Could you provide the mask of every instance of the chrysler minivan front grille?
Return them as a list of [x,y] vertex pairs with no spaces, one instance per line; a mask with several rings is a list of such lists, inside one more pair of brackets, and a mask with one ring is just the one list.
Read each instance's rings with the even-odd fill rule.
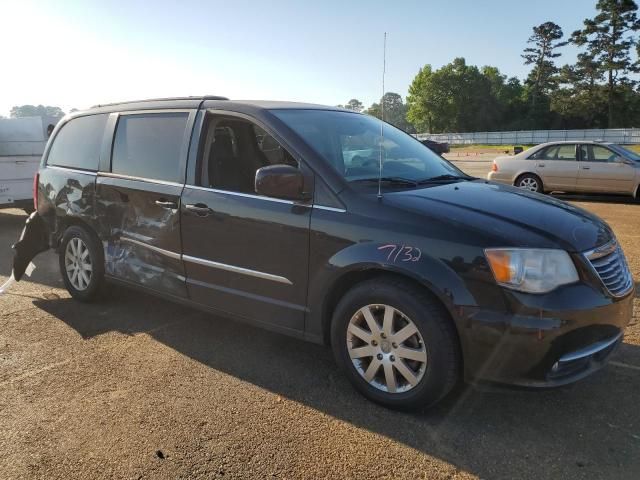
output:
[[614,240],[608,244],[586,253],[586,257],[604,285],[611,295],[618,297],[625,296],[633,287],[633,278],[630,271],[623,252],[618,243]]

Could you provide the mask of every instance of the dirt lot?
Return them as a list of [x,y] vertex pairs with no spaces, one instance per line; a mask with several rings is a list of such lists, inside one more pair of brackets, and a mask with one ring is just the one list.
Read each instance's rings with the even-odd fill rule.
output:
[[[60,282],[55,255],[48,253],[39,257],[32,280],[21,282],[0,301],[0,478],[252,478],[577,478],[640,479],[640,301],[637,297],[634,323],[627,331],[624,344],[608,367],[584,381],[563,389],[540,392],[466,389],[432,412],[411,414],[397,413],[375,406],[357,395],[336,369],[328,349],[211,316],[137,293],[116,288],[103,304],[85,305],[71,300]],[[636,279],[640,279],[640,206],[620,199],[593,199],[577,202],[611,223],[626,251]],[[10,272],[10,244],[14,242],[26,216],[15,209],[0,211],[0,284]]]

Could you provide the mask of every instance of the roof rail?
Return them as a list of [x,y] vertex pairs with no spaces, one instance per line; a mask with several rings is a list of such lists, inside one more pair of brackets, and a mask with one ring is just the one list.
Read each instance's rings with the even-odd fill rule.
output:
[[127,101],[110,103],[100,104],[93,105],[91,108],[95,108],[127,104],[138,103],[154,102],[159,101],[169,101],[192,100],[229,100],[229,98],[223,96],[209,95],[203,96],[193,96],[175,97],[159,98]]

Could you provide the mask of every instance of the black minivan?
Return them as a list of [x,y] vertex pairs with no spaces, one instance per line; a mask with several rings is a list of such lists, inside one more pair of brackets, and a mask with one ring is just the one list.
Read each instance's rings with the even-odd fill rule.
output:
[[36,215],[46,227],[47,246],[58,250],[61,274],[71,295],[82,302],[96,299],[106,281],[132,286],[166,298],[315,342],[331,344],[337,361],[356,388],[370,399],[390,407],[411,408],[432,405],[446,395],[459,380],[480,380],[533,387],[557,386],[577,380],[598,369],[617,346],[632,315],[634,283],[621,248],[609,226],[591,213],[553,198],[467,176],[411,136],[373,117],[332,107],[271,101],[231,101],[222,97],[191,97],[103,105],[67,116],[57,126],[48,143],[35,183]]

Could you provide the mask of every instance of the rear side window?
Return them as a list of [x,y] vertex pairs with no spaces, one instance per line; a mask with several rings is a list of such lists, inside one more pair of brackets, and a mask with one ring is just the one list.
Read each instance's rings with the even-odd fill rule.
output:
[[541,150],[530,157],[531,159],[540,160],[576,160],[576,144],[561,144],[547,147]]
[[47,161],[49,165],[98,171],[99,160],[104,130],[108,116],[107,114],[78,117],[67,122],[56,135],[48,155]]
[[116,130],[112,158],[112,172],[125,175],[176,182],[182,182],[183,174],[180,167],[180,158],[188,116],[188,113],[151,113],[149,114],[123,115],[119,118]]

